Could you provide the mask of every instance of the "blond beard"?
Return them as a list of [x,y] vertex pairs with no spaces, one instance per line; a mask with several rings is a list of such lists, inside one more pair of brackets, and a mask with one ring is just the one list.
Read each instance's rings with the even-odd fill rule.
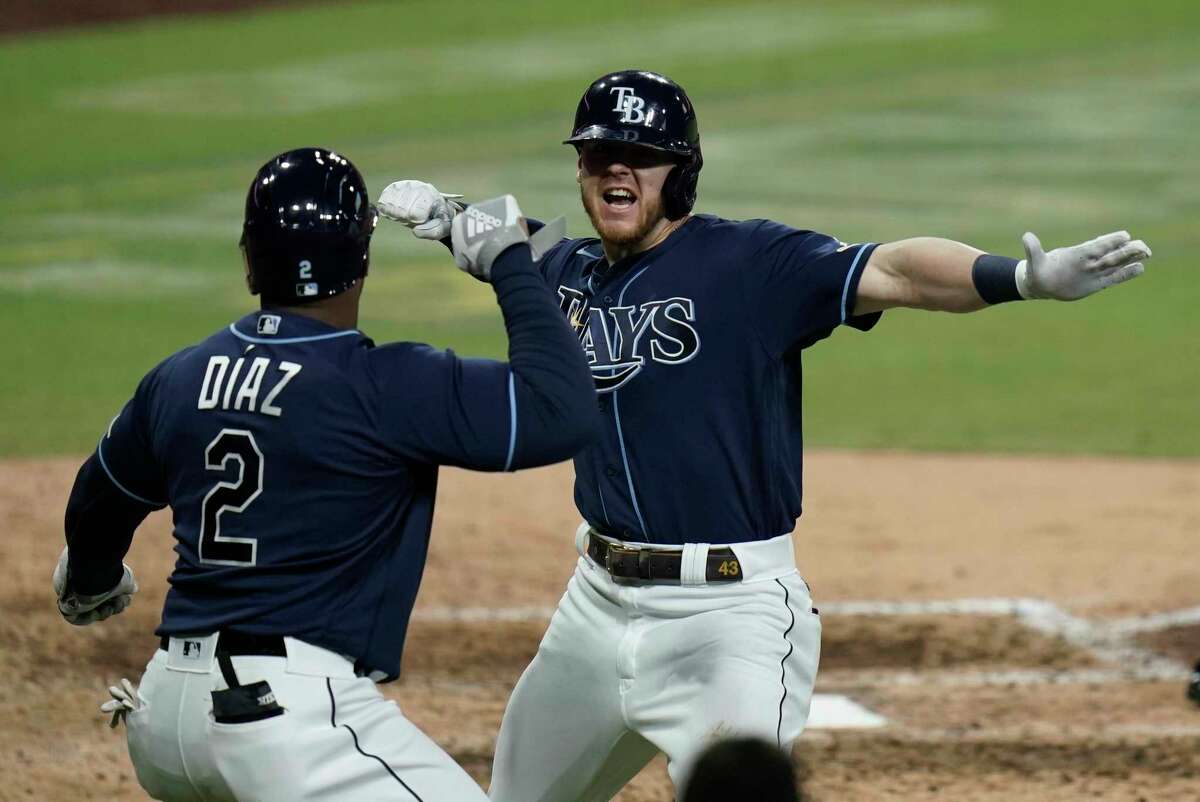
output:
[[588,196],[581,186],[581,201],[594,229],[599,235],[602,241],[609,244],[621,246],[633,245],[643,241],[653,230],[660,220],[665,217],[661,195],[655,198],[653,204],[646,204],[644,200],[639,200],[641,207],[637,225],[631,232],[614,234],[602,230],[602,223],[596,211],[589,202]]

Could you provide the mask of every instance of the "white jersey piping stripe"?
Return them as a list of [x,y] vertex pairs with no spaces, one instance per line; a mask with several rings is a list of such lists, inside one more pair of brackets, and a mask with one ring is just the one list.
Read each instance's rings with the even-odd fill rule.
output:
[[515,391],[515,382],[514,375],[510,369],[508,384],[508,392],[510,407],[510,436],[507,457],[504,466],[504,471],[510,471],[515,453],[515,449],[517,433],[517,417]]
[[862,256],[874,243],[865,243],[859,249],[846,276],[841,299],[841,321],[843,324],[847,320],[848,314],[847,304],[848,300],[848,294],[851,282]]
[[597,484],[597,488],[601,505],[602,511],[606,525],[611,526],[611,522],[609,519],[604,498],[602,486],[598,480]]
[[100,463],[104,471],[112,483],[120,490],[128,496],[146,505],[161,508],[166,506],[166,502],[153,501],[140,496],[134,493],[121,484],[115,477],[107,465],[102,453],[103,437],[97,447],[97,455]]
[[286,344],[317,341],[352,335],[361,334],[357,329],[353,329],[320,335],[316,335],[304,337],[278,338],[258,338],[247,335],[237,330],[235,324],[230,324],[229,329],[238,338],[248,342],[259,344]]
[[613,402],[614,416],[622,459],[632,504],[642,530],[643,536],[650,537],[637,500],[637,495],[633,483],[620,422],[618,391],[613,391]]

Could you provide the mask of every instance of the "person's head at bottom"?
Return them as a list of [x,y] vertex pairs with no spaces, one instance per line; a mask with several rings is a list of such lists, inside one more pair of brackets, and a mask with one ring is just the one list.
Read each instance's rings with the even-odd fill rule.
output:
[[796,773],[789,755],[772,744],[758,738],[732,738],[716,742],[701,754],[685,784],[679,802],[802,802],[796,783]]

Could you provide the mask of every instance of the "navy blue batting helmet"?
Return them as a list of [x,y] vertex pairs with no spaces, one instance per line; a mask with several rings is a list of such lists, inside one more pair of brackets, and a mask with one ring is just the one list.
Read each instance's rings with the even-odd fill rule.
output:
[[572,134],[564,143],[580,147],[590,141],[612,141],[642,146],[672,154],[679,163],[668,176],[663,188],[664,210],[670,220],[680,219],[690,212],[696,200],[698,177],[703,164],[697,120],[693,105],[681,86],[662,74],[638,70],[624,70],[602,76],[590,85],[578,104]]
[[262,296],[265,302],[285,305],[304,304],[347,291],[368,272],[369,242],[377,219],[361,174],[347,158],[325,148],[301,148],[280,154],[266,163],[256,174],[247,195],[241,245],[245,253],[250,275],[251,292]]

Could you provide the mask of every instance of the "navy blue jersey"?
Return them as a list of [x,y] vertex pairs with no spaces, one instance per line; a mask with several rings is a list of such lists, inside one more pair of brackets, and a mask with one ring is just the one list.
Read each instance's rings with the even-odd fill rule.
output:
[[[594,433],[596,414],[590,376],[582,359],[562,359],[575,342],[524,250],[524,266],[492,274],[509,330],[511,363],[466,359],[413,342],[376,346],[359,331],[334,328],[309,317],[265,311],[249,314],[195,346],[174,354],[151,371],[105,433],[92,460],[85,464],[67,509],[72,568],[97,591],[113,586],[133,529],[151,507],[171,506],[178,554],[158,634],[208,633],[227,628],[256,634],[293,636],[358,659],[362,667],[393,678],[397,674],[404,635],[425,561],[439,464],[500,471],[569,458]],[[134,509],[127,524],[111,527],[96,510],[105,496],[118,492]]]
[[577,332],[593,374],[604,426],[602,438],[576,456],[575,502],[584,518],[600,531],[625,540],[666,544],[690,542],[732,543],[774,537],[791,531],[801,512],[802,437],[801,351],[845,323],[866,331],[880,316],[851,317],[858,283],[874,245],[846,245],[833,238],[764,220],[737,222],[698,214],[653,249],[609,266],[597,239],[560,242],[540,263],[544,277],[560,298],[561,308]]

